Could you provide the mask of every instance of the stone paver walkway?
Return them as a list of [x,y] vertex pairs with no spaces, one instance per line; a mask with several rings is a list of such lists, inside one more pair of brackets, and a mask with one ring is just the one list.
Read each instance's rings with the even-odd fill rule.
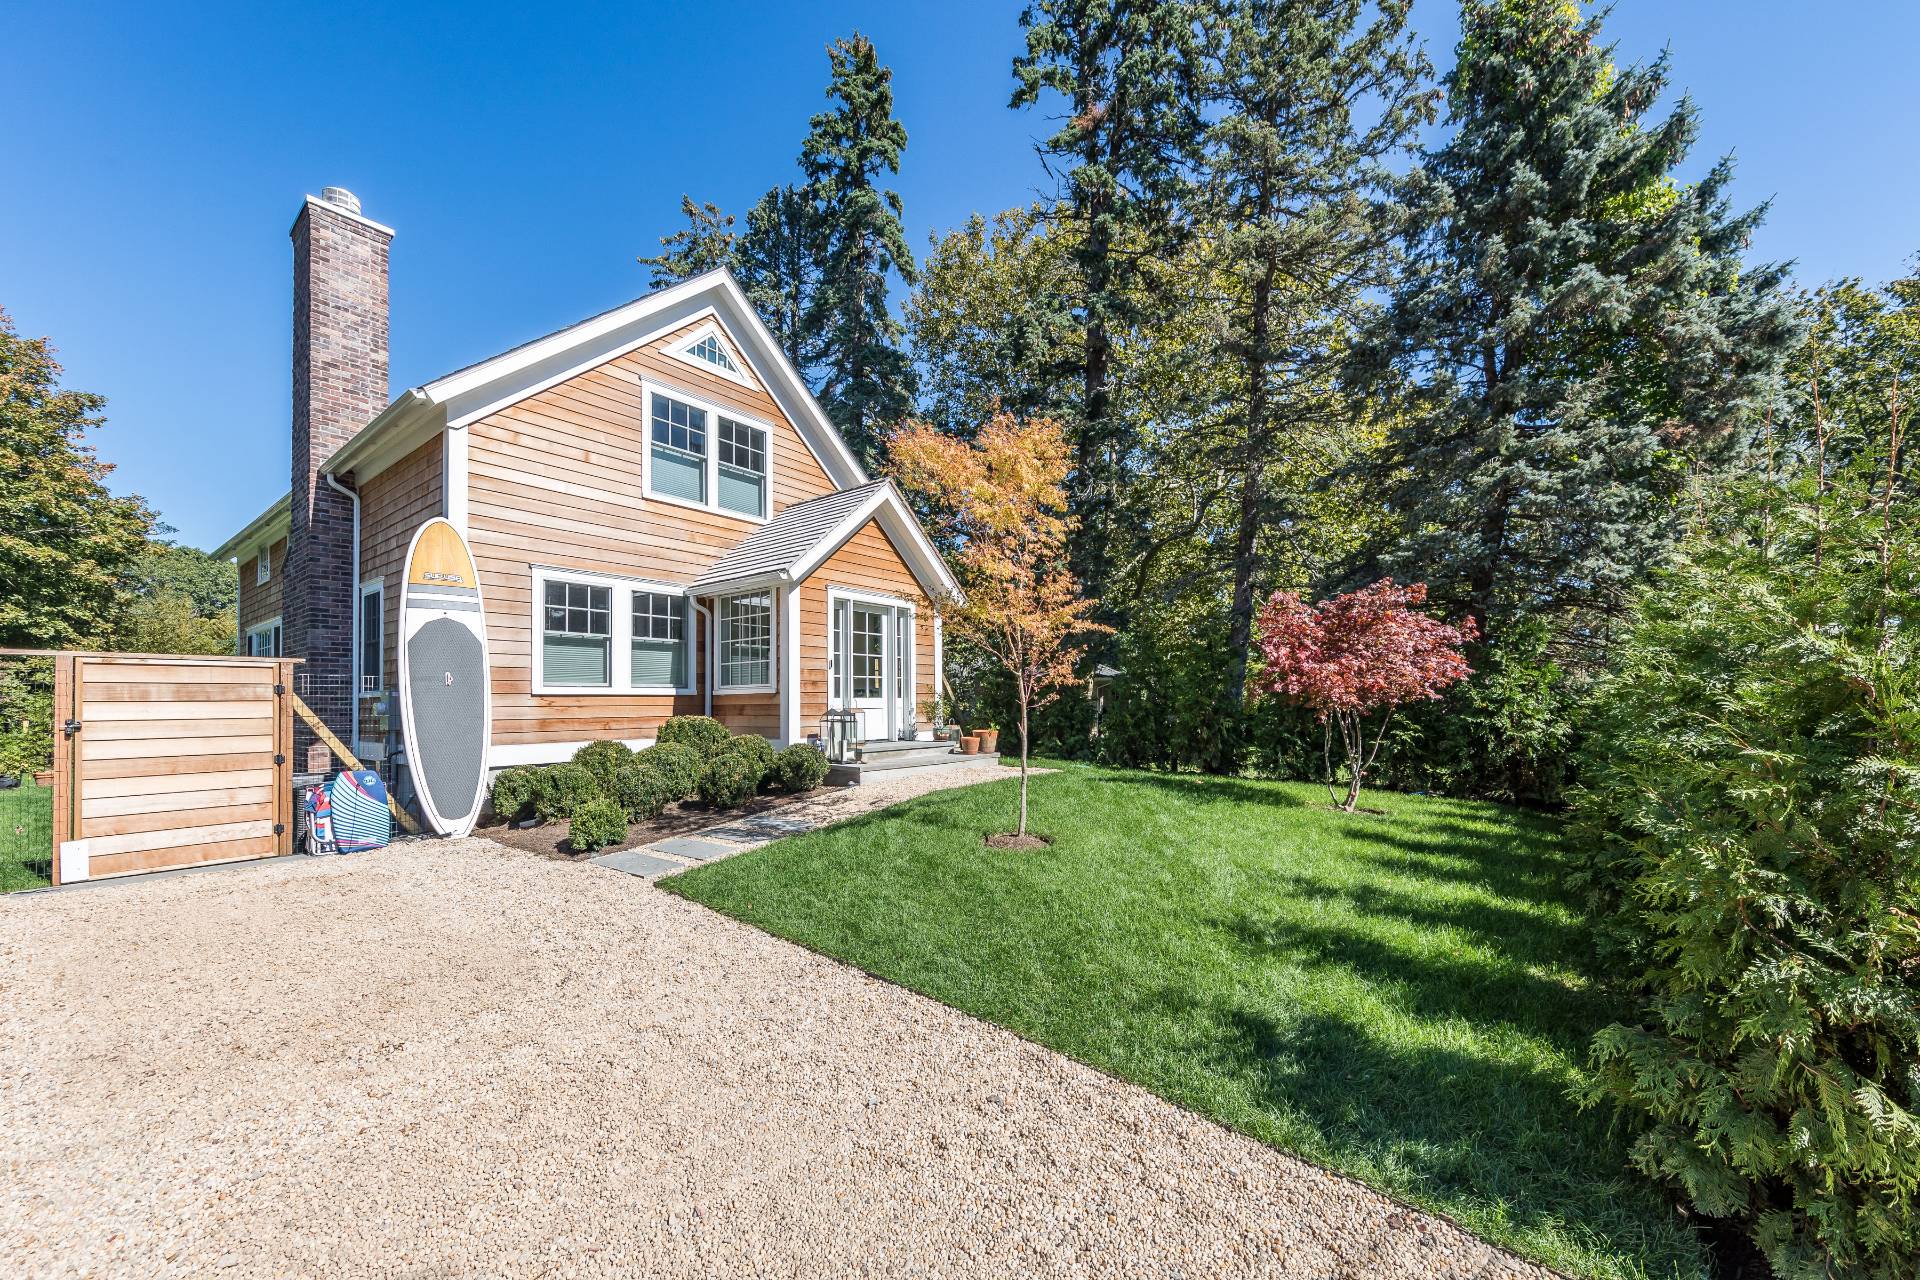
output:
[[752,849],[785,837],[825,827],[926,793],[1017,776],[1017,769],[996,764],[950,766],[900,771],[900,776],[826,792],[765,814],[732,819],[689,835],[666,838],[631,849],[599,855],[590,860],[593,864],[647,879],[682,871],[712,860]]

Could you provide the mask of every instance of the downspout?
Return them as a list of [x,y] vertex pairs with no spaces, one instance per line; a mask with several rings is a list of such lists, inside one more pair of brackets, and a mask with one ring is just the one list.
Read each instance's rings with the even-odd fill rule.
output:
[[703,631],[707,638],[707,644],[703,647],[706,652],[704,691],[704,714],[711,718],[713,708],[712,704],[714,679],[713,662],[713,623],[711,611],[701,603],[699,597],[691,597],[694,610],[706,622]]
[[323,472],[320,477],[328,486],[348,498],[352,506],[352,529],[353,563],[352,587],[353,597],[351,635],[352,674],[349,693],[350,723],[349,747],[357,753],[359,749],[358,725],[361,677],[359,666],[361,655],[361,625],[360,612],[363,606],[361,587],[361,504],[357,492],[340,485],[331,472]]

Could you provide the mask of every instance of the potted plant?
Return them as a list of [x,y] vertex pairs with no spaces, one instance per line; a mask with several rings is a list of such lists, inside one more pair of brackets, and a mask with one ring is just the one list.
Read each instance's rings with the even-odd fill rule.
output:
[[977,735],[963,733],[959,739],[961,754],[973,755],[978,754],[981,746],[980,739]]
[[947,709],[945,697],[937,696],[923,701],[921,705],[922,713],[931,724],[933,737],[937,741],[951,741],[959,735],[957,729],[947,723]]
[[980,750],[985,753],[997,753],[997,745],[998,731],[997,727],[989,726],[975,729],[980,741]]

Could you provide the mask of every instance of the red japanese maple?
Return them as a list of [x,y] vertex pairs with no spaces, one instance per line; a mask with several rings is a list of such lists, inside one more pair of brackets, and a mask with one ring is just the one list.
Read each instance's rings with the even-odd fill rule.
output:
[[[1425,584],[1397,585],[1387,578],[1371,586],[1309,606],[1294,592],[1275,592],[1258,617],[1258,645],[1264,662],[1257,688],[1313,710],[1324,727],[1329,791],[1333,792],[1332,740],[1337,729],[1349,767],[1347,793],[1340,807],[1349,813],[1355,808],[1364,776],[1377,755],[1394,707],[1409,701],[1438,698],[1443,690],[1472,672],[1461,650],[1478,634],[1471,617],[1454,626],[1417,611],[1427,597]],[[1368,717],[1382,709],[1386,711],[1367,745]]]

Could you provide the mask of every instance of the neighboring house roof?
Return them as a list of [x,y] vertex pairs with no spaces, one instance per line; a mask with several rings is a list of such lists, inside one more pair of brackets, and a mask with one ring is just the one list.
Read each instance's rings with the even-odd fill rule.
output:
[[213,554],[216,559],[230,559],[235,558],[257,546],[268,545],[287,535],[290,527],[291,493],[284,495],[216,550]]
[[730,549],[691,586],[698,594],[720,594],[767,585],[798,583],[809,576],[870,520],[878,520],[923,588],[933,596],[959,595],[959,586],[891,480],[879,480],[792,504]]

